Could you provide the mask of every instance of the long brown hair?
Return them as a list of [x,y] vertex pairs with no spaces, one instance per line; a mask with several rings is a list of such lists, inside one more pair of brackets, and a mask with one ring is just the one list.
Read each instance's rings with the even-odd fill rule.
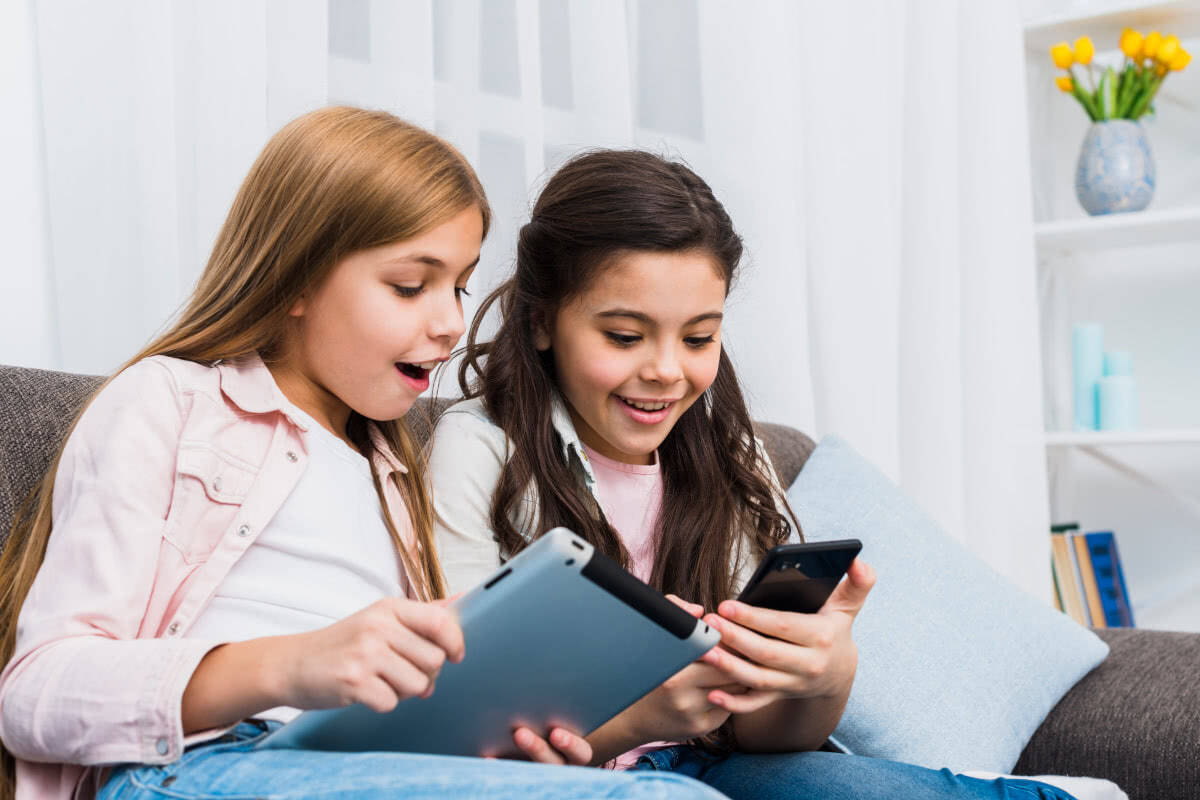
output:
[[[585,291],[617,256],[632,251],[699,251],[711,256],[730,290],[744,249],[729,217],[707,184],[686,166],[643,151],[600,150],[579,155],[565,164],[547,183],[520,233],[514,275],[486,298],[472,324],[458,374],[464,395],[481,396],[489,417],[509,436],[510,454],[492,498],[489,521],[503,553],[510,556],[526,546],[526,538],[511,521],[531,483],[538,497],[533,539],[557,525],[569,527],[607,555],[628,567],[630,554],[562,456],[561,443],[551,421],[552,398],[558,393],[552,355],[536,349],[533,330],[540,321],[552,321],[563,303]],[[736,548],[744,535],[759,553],[786,539],[794,523],[778,509],[768,467],[755,444],[753,426],[732,364],[722,350],[714,384],[680,418],[659,448],[664,486],[651,584],[711,609],[734,592]],[[492,342],[476,341],[485,313],[498,302],[501,325]]]
[[[281,350],[288,312],[304,292],[318,286],[339,260],[354,252],[416,237],[471,206],[480,209],[485,235],[491,216],[483,189],[470,165],[452,146],[428,132],[384,112],[334,106],[312,112],[289,123],[270,139],[241,185],[205,269],[178,320],[120,368],[159,354],[210,364],[258,353],[268,364]],[[0,664],[12,658],[19,611],[44,558],[51,530],[54,479],[62,452],[61,446],[47,475],[17,515],[0,561]],[[421,451],[402,419],[375,423],[395,453],[410,469],[396,481],[407,503],[419,546],[414,554],[403,545],[389,516],[384,516],[412,583],[423,598],[444,597],[445,585],[432,542],[433,513]],[[346,431],[365,456],[370,454],[368,421],[353,411]],[[12,757],[4,751],[0,792],[11,797],[14,783]],[[382,478],[375,476],[376,490],[384,503]]]

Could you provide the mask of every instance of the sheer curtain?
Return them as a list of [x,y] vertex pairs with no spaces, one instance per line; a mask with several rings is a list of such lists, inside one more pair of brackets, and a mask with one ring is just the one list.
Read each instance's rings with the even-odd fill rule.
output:
[[269,134],[298,113],[331,102],[385,108],[448,137],[477,165],[497,214],[475,284],[485,291],[510,269],[513,238],[541,181],[568,155],[586,146],[638,146],[684,158],[712,184],[746,239],[748,262],[729,304],[727,340],[757,418],[793,424],[817,436],[836,431],[896,480],[952,533],[1025,589],[1048,598],[1047,517],[1021,37],[1016,8],[945,0],[723,3],[716,0],[225,0],[86,2],[19,0],[0,9],[0,50],[5,60],[3,138],[5,263],[0,314],[0,362],[88,372],[110,371],[169,318],[196,278],[240,179]]

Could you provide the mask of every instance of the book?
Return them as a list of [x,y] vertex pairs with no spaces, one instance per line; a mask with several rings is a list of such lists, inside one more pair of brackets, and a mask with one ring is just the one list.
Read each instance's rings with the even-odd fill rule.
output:
[[1089,622],[1084,604],[1081,587],[1078,579],[1071,548],[1065,532],[1051,533],[1052,559],[1053,572],[1061,595],[1061,602],[1064,610],[1074,621],[1086,626]]
[[1053,598],[1055,610],[1060,612],[1064,612],[1062,601],[1062,596],[1057,571],[1054,566],[1052,555],[1051,560],[1053,591]]
[[1075,557],[1087,612],[1091,628],[1107,628],[1097,581],[1085,535],[1081,533],[1068,534]]
[[1134,619],[1114,534],[1110,531],[1088,532],[1085,537],[1095,575],[1105,620],[1108,627],[1135,627]]

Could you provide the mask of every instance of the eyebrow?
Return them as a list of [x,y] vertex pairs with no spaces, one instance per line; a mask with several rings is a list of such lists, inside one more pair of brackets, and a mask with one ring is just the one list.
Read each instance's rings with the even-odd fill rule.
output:
[[[617,308],[600,312],[596,316],[602,318],[612,318],[616,317],[632,319],[650,325],[656,325],[655,321],[645,313],[628,309]],[[721,320],[724,315],[720,312],[705,312],[686,321],[685,325],[690,325],[712,319]]]
[[[388,261],[387,263],[395,264],[412,263],[417,263],[439,268],[446,268],[446,263],[438,257],[428,254],[417,253],[399,257]],[[462,270],[463,273],[477,266],[481,256],[477,255],[473,261]]]

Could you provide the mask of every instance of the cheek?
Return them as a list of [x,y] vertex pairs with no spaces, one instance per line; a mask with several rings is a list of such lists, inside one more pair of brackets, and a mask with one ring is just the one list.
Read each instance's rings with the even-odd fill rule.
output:
[[697,395],[701,394],[712,385],[718,372],[720,351],[712,347],[713,353],[698,354],[695,360],[689,363],[688,376],[693,392]]

